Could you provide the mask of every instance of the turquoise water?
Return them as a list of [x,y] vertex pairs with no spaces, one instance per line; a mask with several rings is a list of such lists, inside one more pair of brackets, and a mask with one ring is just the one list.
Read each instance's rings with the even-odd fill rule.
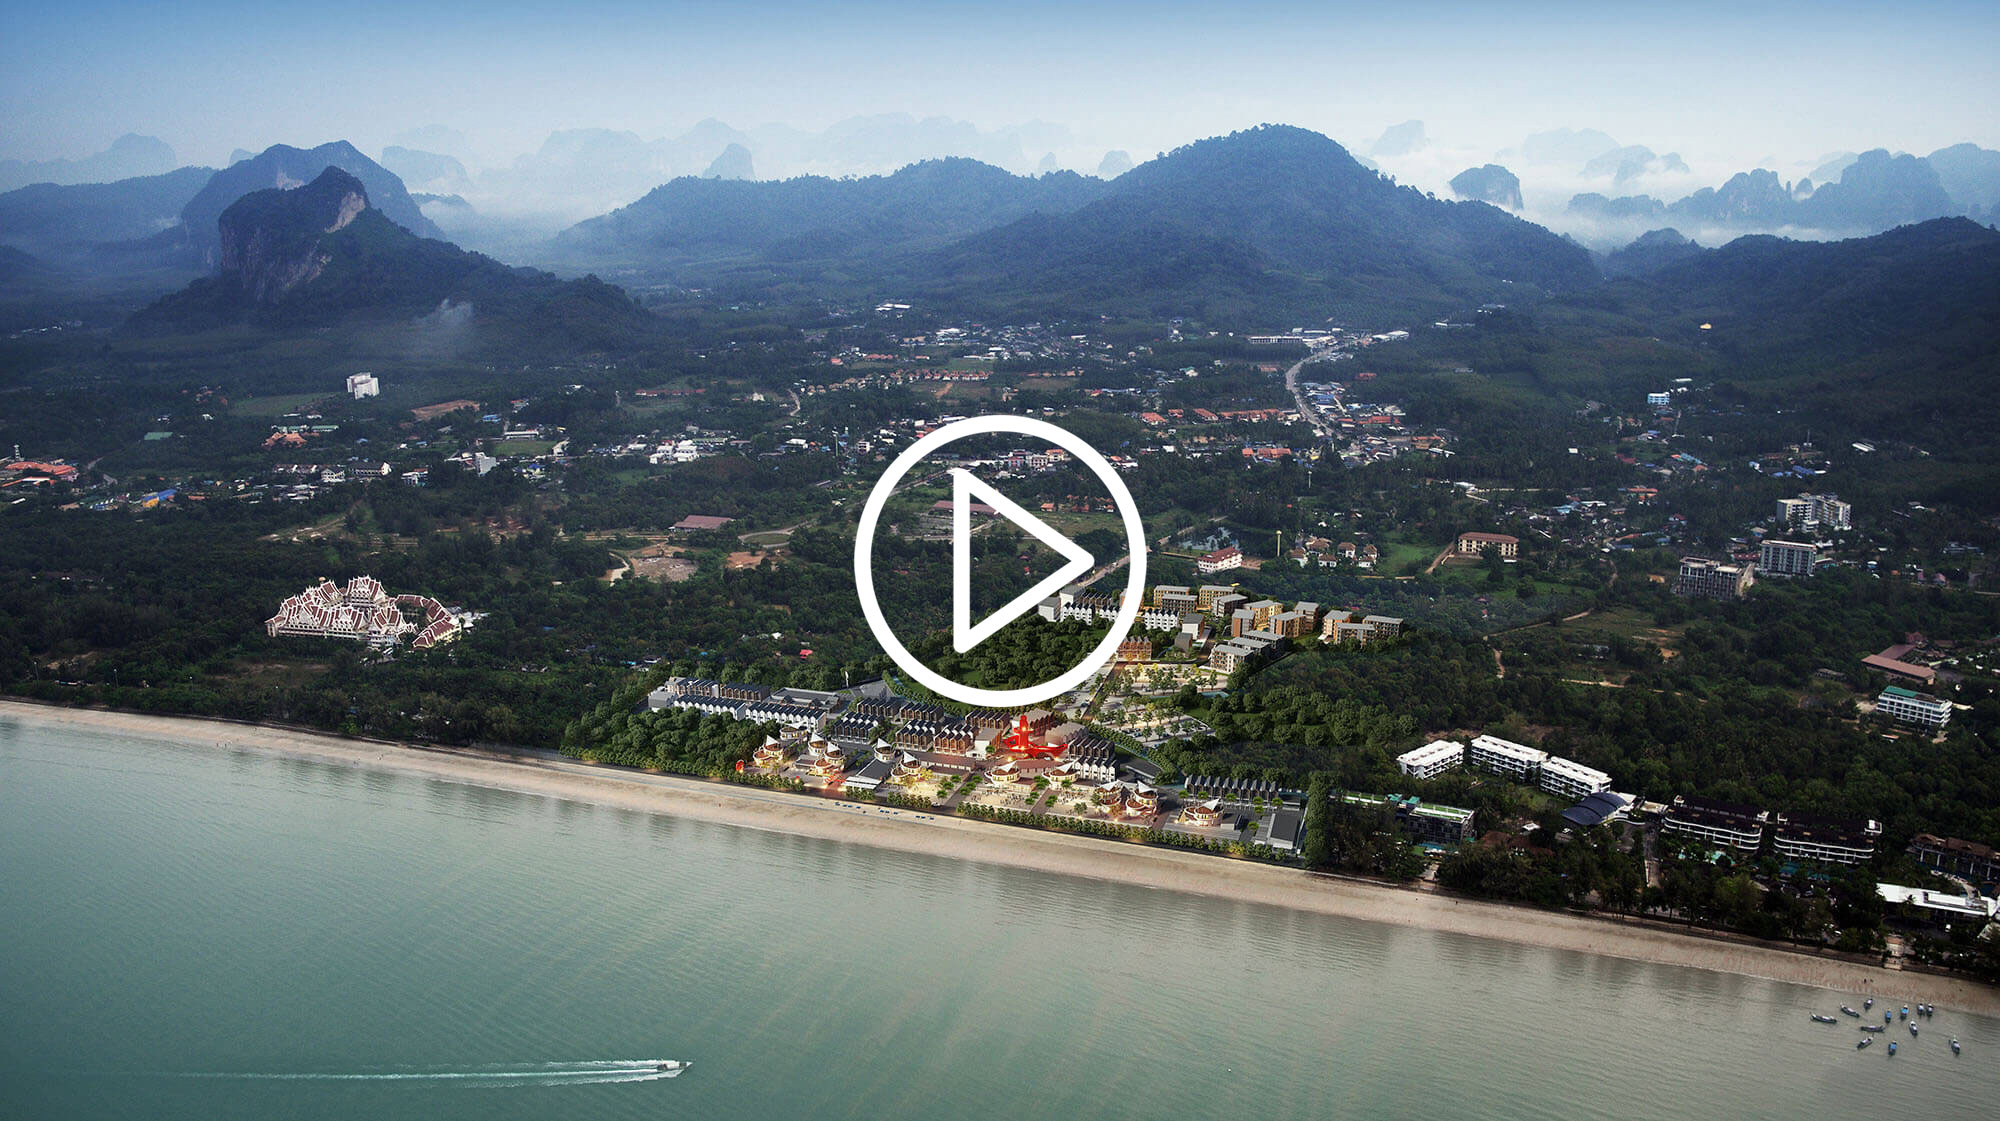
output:
[[[1856,1054],[1852,1024],[1816,1025],[1806,1015],[1838,1008],[1842,994],[694,822],[158,738],[114,736],[0,721],[0,1117],[321,1118],[1159,1118],[1163,1117],[1702,1118],[1990,1117],[2000,1081],[2000,1021],[1944,1010],[1892,1060],[1882,1043]],[[627,1059],[692,1059],[686,1075],[662,1080]]]

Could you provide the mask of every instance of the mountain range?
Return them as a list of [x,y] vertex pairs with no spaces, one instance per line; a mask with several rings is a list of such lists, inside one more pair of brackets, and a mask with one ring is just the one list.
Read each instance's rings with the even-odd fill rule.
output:
[[1582,248],[1489,206],[1447,202],[1385,180],[1324,135],[1286,126],[1265,126],[1186,146],[1105,182],[1068,173],[1023,178],[968,160],[927,161],[892,175],[853,180],[804,179],[758,183],[676,179],[631,205],[568,230],[552,245],[552,262],[610,269],[635,278],[728,289],[859,280],[969,306],[1057,311],[1079,303],[1111,304],[1135,311],[1176,307],[1186,312],[1369,305],[1436,309],[1501,293],[1516,282],[1552,289],[1592,282],[1596,273]]
[[32,184],[45,183],[63,185],[108,183],[118,180],[164,174],[175,169],[178,163],[174,149],[164,141],[154,137],[126,134],[114,141],[106,150],[78,159],[59,159],[43,161],[0,160],[0,192]]
[[1931,218],[1962,215],[1991,221],[2000,202],[2000,153],[1964,144],[1919,157],[1877,149],[1826,166],[1839,166],[1839,180],[1815,185],[1810,178],[1795,183],[1783,182],[1775,172],[1762,169],[1735,175],[1719,188],[1703,188],[1671,204],[1646,196],[1609,197],[1596,193],[1577,194],[1567,206],[1571,215],[1590,220],[1616,223],[1673,221],[1684,226],[1721,231],[1809,229],[1824,235],[1864,235]]
[[433,316],[437,322],[463,327],[485,326],[509,340],[533,339],[537,346],[588,349],[622,345],[650,333],[656,322],[617,289],[590,278],[570,282],[536,270],[513,268],[442,241],[420,238],[373,205],[365,182],[337,166],[328,166],[311,183],[292,189],[270,188],[250,192],[230,203],[216,221],[218,272],[164,298],[133,317],[131,328],[146,332],[199,330],[239,323],[299,328]]

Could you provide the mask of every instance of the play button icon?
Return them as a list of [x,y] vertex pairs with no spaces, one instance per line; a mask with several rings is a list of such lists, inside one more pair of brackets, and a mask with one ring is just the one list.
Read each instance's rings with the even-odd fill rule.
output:
[[[1132,495],[1103,456],[1074,435],[1049,422],[1027,417],[985,416],[952,423],[929,433],[903,452],[877,482],[863,507],[855,547],[856,586],[862,609],[874,635],[899,668],[932,691],[968,704],[1008,707],[1036,704],[1078,687],[1111,658],[1137,618],[1145,589],[1145,551],[1143,527]],[[1012,689],[972,687],[942,676],[912,655],[888,626],[876,596],[872,568],[873,543],[885,502],[913,467],[948,444],[967,437],[1003,432],[1034,437],[1064,450],[1092,472],[1110,493],[1126,531],[1129,554],[1123,598],[1108,634],[1078,666],[1037,685]],[[1100,560],[969,471],[955,467],[949,471],[952,487],[952,637],[955,650],[967,652],[1091,570]],[[972,620],[972,508],[975,502],[984,504],[1065,559],[1061,568],[980,621]]]
[[[953,485],[953,647],[960,653],[968,651],[1017,618],[1034,609],[1036,605],[1089,571],[1094,561],[1093,555],[963,468],[951,470]],[[972,604],[971,509],[975,501],[986,504],[1067,560],[1063,567],[975,625],[971,622]]]

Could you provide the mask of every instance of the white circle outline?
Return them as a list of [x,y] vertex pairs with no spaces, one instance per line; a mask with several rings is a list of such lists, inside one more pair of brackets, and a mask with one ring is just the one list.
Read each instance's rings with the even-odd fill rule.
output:
[[[966,704],[1003,708],[1036,704],[1075,688],[1111,658],[1137,618],[1143,599],[1146,563],[1145,532],[1132,495],[1103,456],[1078,437],[1053,423],[1030,417],[988,415],[959,420],[928,433],[899,455],[876,483],[864,505],[858,526],[854,558],[856,588],[862,611],[876,639],[895,664],[932,691]],[[941,447],[966,437],[999,432],[1034,436],[1063,448],[1092,470],[1109,491],[1122,516],[1130,554],[1125,596],[1108,634],[1081,663],[1064,673],[1037,685],[1013,689],[987,689],[956,682],[923,665],[896,639],[879,606],[872,578],[873,540],[886,499],[916,463]]]

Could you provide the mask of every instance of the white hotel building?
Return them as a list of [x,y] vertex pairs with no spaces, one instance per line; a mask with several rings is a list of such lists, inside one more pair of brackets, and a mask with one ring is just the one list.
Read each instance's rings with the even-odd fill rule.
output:
[[1482,734],[1471,741],[1466,752],[1466,760],[1469,765],[1524,781],[1530,781],[1549,756],[1538,749],[1489,735]]
[[1459,767],[1463,762],[1466,748],[1464,744],[1454,741],[1438,740],[1400,755],[1396,760],[1400,774],[1421,780],[1429,780]]
[[1900,722],[1941,729],[1949,720],[1954,708],[1950,702],[1897,686],[1887,686],[1877,698],[1877,711]]
[[1539,785],[1542,790],[1555,795],[1579,800],[1589,795],[1609,790],[1611,782],[1610,776],[1606,773],[1562,757],[1547,756],[1540,766]]

